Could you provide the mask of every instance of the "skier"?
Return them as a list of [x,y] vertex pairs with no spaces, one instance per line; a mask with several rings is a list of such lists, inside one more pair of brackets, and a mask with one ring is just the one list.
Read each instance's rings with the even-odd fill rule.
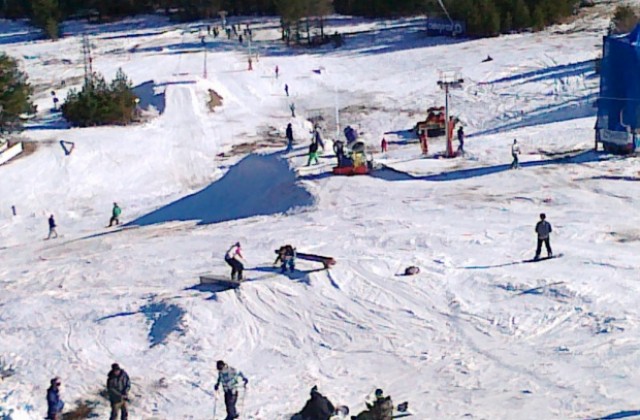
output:
[[297,117],[295,115],[295,104],[293,103],[291,103],[289,107],[291,111],[291,114],[292,118],[293,118]]
[[218,391],[220,384],[223,387],[225,404],[227,415],[226,420],[232,420],[240,417],[237,412],[236,405],[238,398],[238,389],[240,385],[239,380],[243,379],[245,389],[249,381],[243,374],[232,367],[228,366],[223,360],[217,360],[216,367],[218,371],[218,380],[213,390]]
[[383,137],[381,143],[381,151],[382,153],[386,153],[388,148],[388,144],[386,138]]
[[312,141],[309,147],[309,154],[308,161],[306,166],[310,166],[312,161],[314,161],[316,165],[317,164],[319,163],[318,156],[318,144],[314,141]]
[[281,265],[281,272],[284,273],[286,272],[288,267],[290,272],[294,273],[295,267],[296,249],[289,245],[284,245],[274,252],[278,253],[273,265],[277,265],[280,261]]
[[116,420],[118,417],[118,412],[120,412],[120,420],[127,420],[128,416],[127,403],[129,400],[128,395],[130,388],[130,380],[128,374],[116,363],[111,365],[111,370],[108,374],[108,378],[106,383],[108,395],[111,405],[111,411],[110,420]]
[[231,279],[235,281],[237,273],[237,280],[241,281],[243,278],[243,274],[244,266],[243,262],[244,258],[241,251],[241,246],[240,242],[237,242],[229,248],[225,255],[225,261],[228,265],[232,267],[231,275]]
[[316,386],[312,386],[310,393],[310,397],[301,411],[292,417],[292,420],[329,420],[335,412],[335,408],[328,398],[319,393]]
[[284,88],[287,98],[289,95],[289,88],[288,84],[287,85],[286,83]]
[[286,128],[287,147],[287,151],[291,151],[292,150],[293,142],[293,135],[292,124],[290,123],[289,122]]
[[457,136],[459,143],[458,149],[457,151],[459,155],[463,155],[464,153],[464,131],[462,126],[461,125],[457,131]]
[[279,68],[277,64],[275,67],[275,75],[276,79],[278,78],[279,74]]
[[108,227],[111,227],[114,223],[118,225],[120,224],[119,217],[121,213],[121,209],[115,201],[113,204],[112,215]]
[[48,413],[46,419],[51,420],[62,420],[62,412],[64,407],[64,403],[60,397],[60,389],[61,383],[59,378],[56,377],[50,380],[50,386],[47,391],[47,395]]
[[549,222],[546,221],[546,216],[543,212],[540,215],[540,221],[536,224],[535,231],[537,234],[537,246],[535,255],[534,260],[539,260],[542,246],[544,242],[546,249],[548,258],[554,257],[552,251],[550,244],[550,233],[552,232],[552,228]]
[[47,239],[51,239],[52,235],[56,235],[52,238],[57,238],[58,236],[56,229],[57,226],[55,222],[53,214],[51,214],[48,220],[49,228],[49,234],[47,238]]
[[518,144],[516,139],[514,139],[511,149],[513,160],[511,164],[511,169],[519,169],[520,166],[519,163],[518,155],[520,154],[520,149],[519,144]]
[[393,416],[393,404],[390,396],[384,397],[382,389],[376,389],[373,402],[366,402],[367,410],[364,411],[358,414],[358,416],[353,416],[352,419],[359,420],[392,420]]

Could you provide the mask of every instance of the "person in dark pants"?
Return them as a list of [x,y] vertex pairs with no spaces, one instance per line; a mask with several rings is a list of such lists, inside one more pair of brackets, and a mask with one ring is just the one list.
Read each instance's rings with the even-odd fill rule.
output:
[[53,234],[53,238],[57,238],[58,236],[56,229],[57,226],[55,222],[54,216],[55,215],[51,214],[48,220],[49,230],[49,234],[47,238],[47,239],[51,239]]
[[240,417],[238,415],[236,405],[238,398],[238,390],[240,386],[240,379],[244,382],[245,389],[249,381],[243,374],[232,367],[228,366],[224,361],[218,359],[216,366],[218,373],[218,379],[214,388],[217,392],[221,384],[224,392],[225,405],[227,413],[225,420],[232,420]]
[[302,410],[298,413],[296,418],[303,420],[328,420],[335,412],[335,407],[328,398],[318,392],[317,386],[313,386],[310,393],[310,398],[306,403]]
[[288,84],[285,84],[284,91],[285,89],[286,96],[289,96],[289,88]]
[[243,280],[243,272],[244,266],[243,262],[244,258],[241,251],[241,246],[240,241],[231,246],[225,255],[225,262],[232,268],[231,277],[232,280],[235,280],[237,274],[237,280]]
[[128,374],[116,363],[111,365],[111,370],[108,375],[107,384],[107,389],[109,398],[111,405],[111,411],[110,420],[118,420],[118,413],[120,413],[120,420],[128,420],[128,415],[127,404],[129,400],[128,395],[130,388],[130,382]]
[[511,169],[519,169],[520,166],[519,161],[520,148],[518,144],[516,139],[514,139],[511,149],[512,156],[513,160],[511,164]]
[[287,151],[291,151],[293,146],[293,135],[292,124],[290,123],[289,122],[286,128],[287,147]]
[[540,213],[540,221],[536,224],[535,231],[537,234],[537,244],[536,253],[534,259],[537,261],[540,257],[542,245],[544,242],[546,249],[548,258],[554,257],[552,251],[550,244],[550,233],[552,232],[552,228],[549,222],[546,221],[546,216],[544,213]]
[[463,155],[464,153],[464,131],[462,126],[461,125],[457,131],[457,136],[459,143],[458,150],[458,154]]
[[295,267],[296,249],[289,245],[284,245],[275,251],[277,255],[274,265],[280,263],[281,267],[281,272],[284,273],[286,272],[288,267],[290,272],[294,273]]
[[46,419],[49,420],[62,420],[62,412],[64,408],[64,403],[60,397],[60,389],[61,383],[60,379],[56,377],[51,380],[50,385],[47,391],[47,397],[48,411]]
[[120,224],[119,218],[121,214],[121,209],[118,205],[118,204],[114,202],[113,205],[112,212],[112,216],[109,223],[108,227],[112,227],[115,222],[115,226]]

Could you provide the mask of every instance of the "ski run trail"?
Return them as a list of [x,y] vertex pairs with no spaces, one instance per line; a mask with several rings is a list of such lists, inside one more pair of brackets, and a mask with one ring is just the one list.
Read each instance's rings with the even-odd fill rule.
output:
[[[379,386],[397,402],[409,401],[413,419],[580,419],[634,415],[640,360],[640,260],[640,165],[637,159],[593,152],[593,128],[599,79],[594,67],[613,6],[607,3],[549,30],[476,40],[425,37],[423,18],[385,21],[330,17],[325,31],[347,33],[344,47],[286,48],[280,43],[277,18],[233,18],[253,26],[253,71],[247,71],[247,44],[206,36],[206,66],[198,28],[207,23],[178,25],[153,15],[101,26],[69,22],[59,42],[36,40],[21,23],[0,22],[1,50],[17,58],[33,83],[39,114],[18,137],[35,144],[35,151],[0,167],[0,419],[43,419],[49,378],[61,376],[67,410],[87,400],[98,418],[106,418],[110,408],[101,394],[111,362],[119,362],[132,380],[131,419],[213,419],[215,361],[221,358],[251,379],[241,407],[241,419],[278,420],[301,409],[313,384],[336,404],[347,404],[354,415],[364,408],[364,397]],[[121,67],[136,86],[145,121],[126,127],[66,128],[58,113],[50,112],[52,89],[61,100],[84,80],[80,36],[89,33],[94,69],[110,80]],[[465,157],[436,159],[446,149],[442,137],[429,143],[431,156],[424,159],[410,130],[430,106],[444,105],[437,83],[441,71],[456,71],[465,83],[451,94],[452,111],[466,125]],[[370,177],[331,176],[336,103],[341,127],[356,127],[379,168]],[[237,291],[199,285],[200,273],[228,274],[223,255],[233,242],[241,241],[248,264],[247,281]],[[315,262],[298,261],[296,273],[282,276],[272,265],[275,248],[292,243],[299,251],[334,257],[338,263],[327,271]],[[552,225],[551,245],[563,257],[526,265],[535,250],[534,227],[542,211]],[[327,148],[317,167],[305,167],[312,118],[320,116]],[[124,226],[106,229],[113,201],[122,206]],[[521,143],[521,170],[508,170],[512,139]],[[60,238],[45,241],[48,215],[55,214]],[[285,152],[284,128],[291,121],[296,139],[292,152]],[[222,104],[209,110],[210,90],[222,97]],[[58,141],[75,142],[74,151],[66,157]],[[410,265],[421,267],[418,276],[399,276]],[[389,152],[378,153],[383,135],[389,142]],[[218,418],[222,418],[223,400],[217,398]],[[292,119],[289,104],[295,103],[297,117]]]

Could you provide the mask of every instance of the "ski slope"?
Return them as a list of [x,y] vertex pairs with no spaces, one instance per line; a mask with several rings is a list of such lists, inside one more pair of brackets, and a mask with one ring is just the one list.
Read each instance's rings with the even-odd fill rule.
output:
[[[640,318],[637,277],[640,250],[638,160],[593,152],[594,103],[599,83],[593,67],[608,20],[598,13],[546,31],[479,40],[424,38],[419,19],[380,21],[334,18],[326,30],[352,32],[343,48],[286,49],[278,42],[277,19],[251,19],[255,34],[253,71],[247,71],[247,46],[232,40],[207,38],[207,71],[196,26],[176,25],[152,16],[100,27],[69,23],[60,42],[34,41],[20,24],[1,26],[2,50],[19,58],[35,87],[40,114],[20,136],[38,144],[35,152],[0,167],[0,338],[0,415],[15,420],[43,418],[48,379],[60,375],[67,409],[89,400],[99,418],[109,415],[108,402],[100,395],[111,363],[117,362],[132,376],[132,419],[212,419],[216,360],[223,359],[249,376],[250,384],[240,407],[243,419],[279,420],[301,409],[313,384],[336,404],[347,404],[355,414],[364,408],[364,397],[379,386],[398,402],[409,401],[414,419],[581,419],[630,414],[635,410]],[[96,70],[111,78],[120,66],[136,85],[146,84],[164,105],[159,116],[129,127],[62,128],[56,115],[49,112],[52,88],[60,96],[82,82],[81,32],[90,32]],[[466,157],[454,159],[423,158],[407,131],[444,97],[437,84],[441,71],[456,71],[466,83],[451,95],[452,111],[466,124]],[[328,150],[318,167],[305,168],[311,117],[322,116],[325,140],[334,136],[336,103],[340,110],[340,126],[356,126],[381,169],[369,177],[331,177],[332,156]],[[199,273],[227,273],[223,253],[235,241],[241,241],[248,261],[247,282],[237,291],[198,285]],[[316,263],[299,261],[296,274],[282,275],[272,265],[275,249],[289,242],[301,251],[333,256],[338,264],[326,272]],[[564,257],[527,265],[535,250],[534,224],[543,211],[554,228],[551,244]],[[113,201],[122,206],[125,228],[105,229]],[[522,170],[508,170],[512,139],[522,144]],[[60,238],[44,242],[47,215],[55,214]],[[296,141],[292,152],[284,151],[284,128],[291,121]],[[207,107],[210,88],[224,99],[212,112]],[[58,140],[75,142],[74,153],[65,157]],[[443,139],[429,143],[432,156],[446,150]],[[409,264],[422,268],[418,276],[399,276]],[[377,153],[382,135],[390,142],[388,154]],[[289,104],[295,103],[297,118],[291,118]],[[217,399],[218,418],[222,418],[222,400]]]

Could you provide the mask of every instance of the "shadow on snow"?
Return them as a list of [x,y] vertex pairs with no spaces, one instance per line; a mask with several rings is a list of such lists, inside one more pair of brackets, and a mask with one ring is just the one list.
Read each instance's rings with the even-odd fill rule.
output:
[[640,416],[640,410],[627,410],[625,411],[621,411],[607,415],[603,417],[599,417],[591,419],[587,419],[590,420],[611,420],[627,418],[636,416]]

